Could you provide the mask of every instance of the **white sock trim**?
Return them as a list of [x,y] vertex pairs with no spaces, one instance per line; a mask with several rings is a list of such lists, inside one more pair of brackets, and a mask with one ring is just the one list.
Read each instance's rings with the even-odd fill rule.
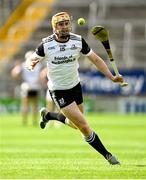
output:
[[92,131],[90,135],[86,137],[84,137],[86,142],[91,143],[94,141],[95,137],[95,133]]
[[69,124],[69,119],[67,117],[65,120],[65,124],[69,125],[67,124]]

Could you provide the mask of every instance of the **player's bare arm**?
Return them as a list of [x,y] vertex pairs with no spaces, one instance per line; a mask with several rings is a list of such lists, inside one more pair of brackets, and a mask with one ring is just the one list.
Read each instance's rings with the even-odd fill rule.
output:
[[117,83],[122,82],[123,82],[123,77],[121,75],[115,76],[113,76],[106,64],[101,57],[99,57],[96,53],[92,52],[88,57],[91,62],[97,67],[97,69],[111,80],[114,82],[119,82]]

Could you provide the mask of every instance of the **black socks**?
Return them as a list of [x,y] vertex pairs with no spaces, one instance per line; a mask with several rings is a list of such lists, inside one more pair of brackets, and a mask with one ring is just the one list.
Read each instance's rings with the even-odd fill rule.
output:
[[[113,155],[109,152],[108,152],[104,146],[99,138],[96,133],[92,131],[93,132],[89,135],[91,136],[85,137],[86,142],[87,142],[97,151],[107,159],[109,155]],[[65,121],[66,117],[61,113],[52,112],[48,112],[44,117],[44,119],[47,123],[50,120],[56,120],[65,124]]]
[[96,133],[92,131],[91,135],[87,137],[85,137],[86,142],[87,142],[97,151],[101,154],[107,159],[108,154],[109,155],[113,155],[112,154],[108,152],[100,140]]
[[46,121],[46,122],[50,120],[56,120],[65,124],[65,121],[66,117],[61,113],[50,112],[46,113],[45,117],[44,117]]

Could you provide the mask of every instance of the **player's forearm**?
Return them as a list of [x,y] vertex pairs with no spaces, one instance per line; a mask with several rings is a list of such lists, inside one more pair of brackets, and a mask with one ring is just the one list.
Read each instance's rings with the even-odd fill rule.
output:
[[88,58],[92,61],[93,65],[94,63],[95,65],[100,72],[102,73],[111,80],[113,81],[114,77],[110,71],[106,64],[103,60],[103,59],[98,56],[98,55],[95,54],[92,56]]
[[95,63],[96,66],[101,73],[102,73],[111,80],[115,79],[114,78],[112,74],[105,63],[103,62],[105,61],[100,61],[102,60],[98,61],[98,63]]

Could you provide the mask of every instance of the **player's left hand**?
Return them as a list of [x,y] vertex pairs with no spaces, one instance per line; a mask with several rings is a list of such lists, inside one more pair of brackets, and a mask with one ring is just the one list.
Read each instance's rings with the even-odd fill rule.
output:
[[116,75],[115,77],[114,75],[113,82],[119,83],[123,83],[124,81],[124,79],[122,75]]

